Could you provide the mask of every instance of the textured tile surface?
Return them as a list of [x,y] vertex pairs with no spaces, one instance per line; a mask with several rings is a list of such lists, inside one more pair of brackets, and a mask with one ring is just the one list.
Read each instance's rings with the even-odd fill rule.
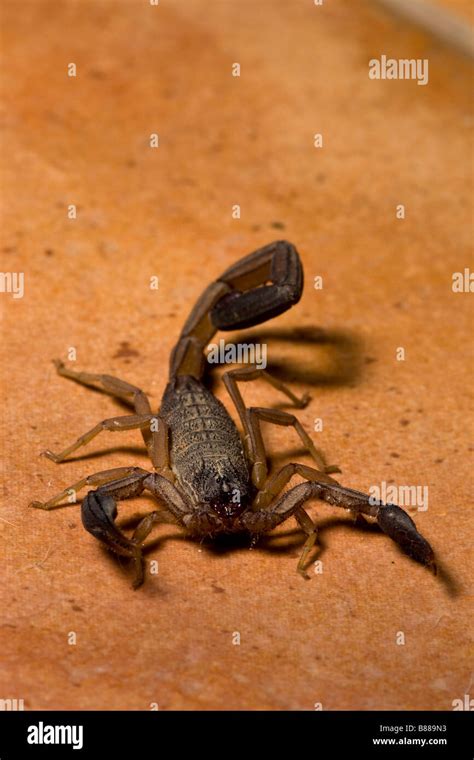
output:
[[[3,445],[7,476],[0,525],[2,568],[0,639],[0,698],[24,698],[26,708],[82,708],[208,708],[333,709],[447,709],[470,689],[468,547],[472,543],[469,408],[472,385],[472,308],[469,294],[451,292],[452,274],[469,266],[469,140],[468,61],[370,3],[336,1],[317,8],[309,2],[242,2],[182,0],[149,7],[146,2],[2,2],[4,56],[2,124],[4,232],[1,270],[26,274],[23,299],[2,294]],[[172,526],[156,528],[147,558],[159,560],[159,572],[137,593],[130,590],[130,568],[110,556],[82,529],[78,506],[48,513],[27,510],[30,499],[46,499],[87,473],[128,464],[148,466],[138,434],[102,435],[72,461],[59,466],[37,456],[43,448],[60,449],[102,419],[122,412],[118,402],[57,377],[50,360],[76,349],[78,368],[115,374],[148,390],[157,406],[166,378],[168,356],[183,321],[203,287],[240,256],[278,237],[293,241],[302,254],[307,284],[301,303],[260,332],[268,341],[270,362],[300,392],[311,391],[313,402],[297,415],[310,431],[321,417],[325,428],[313,435],[330,460],[341,465],[343,484],[364,490],[380,482],[429,486],[429,509],[414,516],[446,570],[438,579],[405,557],[381,533],[354,528],[349,517],[315,501],[309,511],[321,527],[319,555],[324,571],[305,583],[295,572],[302,539],[292,521],[252,552],[243,546],[223,553],[187,540]],[[366,72],[370,57],[429,57],[429,86],[410,81],[370,81]],[[272,464],[305,459],[291,430],[267,428]],[[249,405],[280,405],[279,395],[258,383],[243,390]],[[152,506],[146,498],[120,505],[121,525],[130,526]],[[159,133],[159,149],[149,149],[149,134]],[[77,204],[77,220],[67,219],[68,204]],[[314,133],[323,133],[323,149],[313,147]],[[396,205],[405,204],[406,219],[396,219]],[[77,64],[76,79],[65,75],[70,62]],[[241,63],[241,78],[230,76],[234,62]],[[241,220],[231,218],[234,204],[241,205]],[[159,291],[148,288],[153,275],[159,276]],[[316,276],[324,278],[322,291],[312,287]],[[231,407],[219,382],[216,393]],[[68,644],[68,633],[76,632],[77,645]],[[451,4],[465,15],[467,3]],[[401,346],[406,361],[395,360]]]

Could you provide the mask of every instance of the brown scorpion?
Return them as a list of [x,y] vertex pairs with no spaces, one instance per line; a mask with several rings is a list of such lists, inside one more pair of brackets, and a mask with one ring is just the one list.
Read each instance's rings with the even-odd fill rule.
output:
[[[436,571],[433,550],[418,530],[409,515],[397,505],[379,503],[364,493],[344,487],[329,474],[340,471],[326,464],[323,456],[294,415],[278,410],[259,407],[246,408],[237,384],[260,378],[287,396],[297,408],[305,407],[310,397],[298,398],[288,387],[263,369],[252,366],[232,369],[223,375],[223,381],[238,412],[244,433],[243,439],[225,407],[203,383],[206,345],[218,330],[226,331],[255,326],[284,312],[299,301],[303,288],[303,270],[297,250],[287,241],[276,241],[242,258],[205,289],[189,316],[171,355],[169,377],[158,413],[153,414],[149,399],[142,390],[114,376],[73,371],[59,361],[54,362],[59,374],[133,404],[135,414],[110,418],[101,422],[60,453],[44,452],[45,456],[57,463],[64,461],[72,452],[89,442],[100,432],[140,429],[153,466],[153,473],[138,467],[123,467],[102,471],[84,478],[46,502],[33,502],[32,506],[49,510],[85,486],[98,487],[88,493],[82,503],[82,521],[85,529],[116,553],[134,560],[136,571],[133,587],[138,587],[144,580],[142,547],[154,524],[163,519],[162,510],[153,511],[140,521],[130,539],[116,525],[117,501],[141,495],[146,489],[162,503],[175,521],[193,536],[213,536],[223,533],[248,533],[253,541],[293,516],[307,537],[297,569],[305,576],[305,562],[317,538],[317,528],[304,508],[306,501],[316,498],[350,511],[358,518],[366,514],[411,557]],[[317,466],[288,463],[272,476],[268,476],[266,454],[261,431],[261,421],[293,427]],[[279,496],[295,473],[305,479]]]

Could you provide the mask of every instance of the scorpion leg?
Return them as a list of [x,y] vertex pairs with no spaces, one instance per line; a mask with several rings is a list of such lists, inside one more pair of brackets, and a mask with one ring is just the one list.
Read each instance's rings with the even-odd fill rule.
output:
[[127,382],[113,376],[105,374],[100,374],[77,371],[66,367],[61,360],[54,360],[53,362],[59,375],[71,379],[80,384],[101,390],[115,397],[119,398],[132,404],[136,414],[147,414],[152,413],[151,405],[147,396],[141,389]]
[[[150,402],[144,391],[137,387],[116,377],[105,374],[100,374],[76,371],[65,366],[61,360],[54,360],[53,362],[59,375],[71,379],[80,384],[100,390],[114,397],[130,403],[133,407],[136,415],[142,415],[153,414]],[[171,474],[168,459],[168,429],[165,422],[161,420],[157,431],[152,431],[148,428],[143,428],[141,432],[149,453],[153,466],[169,478]]]
[[318,530],[317,526],[313,522],[307,512],[300,506],[295,512],[294,516],[302,529],[306,533],[307,537],[297,566],[297,570],[305,579],[309,579],[309,575],[307,573],[305,568],[308,555],[314,546],[317,540]]
[[112,432],[119,431],[150,427],[150,424],[153,419],[157,419],[157,415],[149,414],[144,415],[134,415],[114,417],[102,421],[93,428],[81,436],[72,444],[61,452],[56,454],[49,450],[43,452],[44,456],[57,463],[61,462],[77,449],[91,441],[96,435],[105,430]]
[[[321,483],[332,483],[337,484],[337,481],[332,478],[328,475],[311,467],[297,463],[289,463],[283,467],[271,477],[267,481],[263,489],[259,491],[253,505],[254,510],[266,509],[270,503],[281,491],[292,478],[294,474],[298,474],[310,481],[314,480]],[[302,507],[295,511],[295,516],[300,526],[307,535],[307,539],[303,548],[297,569],[307,580],[308,576],[305,570],[306,558],[316,542],[318,529],[313,522],[307,513]]]
[[[249,411],[246,407],[237,383],[241,381],[249,381],[259,378],[263,379],[286,395],[300,408],[304,408],[310,398],[306,393],[302,398],[298,398],[289,388],[264,370],[253,367],[233,369],[223,374],[223,380],[226,387],[238,412],[245,432],[247,453],[253,464],[257,464],[258,472],[263,474],[257,475],[259,488],[266,478],[266,456],[263,442],[257,420],[249,415]],[[316,460],[325,472],[340,472],[338,466],[326,466],[322,454],[316,450],[311,440],[298,421],[296,429],[301,438],[301,431],[305,437],[301,439],[308,449],[308,440],[311,446],[309,450],[313,457],[315,451],[318,457]],[[297,420],[292,415],[288,415],[293,420]],[[254,433],[250,432],[252,427],[255,429]],[[264,465],[265,470],[262,469],[262,461]],[[279,422],[275,424],[286,424]]]
[[[181,495],[172,483],[157,473],[153,473],[145,480],[144,485],[155,497],[163,501],[167,509],[175,518],[177,522],[186,526],[186,518],[192,516],[194,512],[189,508]],[[155,523],[159,521],[162,517],[162,512],[154,511],[143,518],[138,525],[133,535],[132,540],[140,545],[144,542],[151,531]]]
[[307,450],[316,462],[322,473],[339,472],[339,468],[334,465],[327,466],[322,452],[315,447],[313,442],[297,418],[293,415],[282,411],[257,407],[250,407],[247,411],[246,433],[248,437],[250,451],[253,464],[252,473],[252,481],[257,488],[261,489],[267,478],[267,471],[266,454],[261,431],[260,422],[264,421],[279,425],[293,427]]
[[272,377],[272,375],[263,369],[253,366],[238,368],[225,372],[222,377],[224,383],[232,399],[241,419],[243,425],[246,419],[246,408],[241,394],[237,384],[239,382],[246,382],[261,378],[278,390],[285,394],[293,403],[298,408],[305,408],[310,399],[309,394],[305,394],[300,398],[293,393],[290,388],[277,379]]
[[332,505],[370,516],[375,518],[380,528],[401,547],[404,552],[420,563],[430,568],[436,573],[436,567],[434,553],[430,545],[418,531],[414,522],[406,512],[396,505],[373,502],[369,496],[361,492],[343,487],[331,478],[328,484],[326,474],[316,480],[318,474],[315,470],[311,480],[294,486],[267,509],[246,512],[241,518],[242,527],[254,533],[268,532],[293,515],[298,519],[303,503],[312,498],[318,498]]
[[327,474],[316,469],[299,463],[292,462],[285,465],[273,475],[267,479],[266,483],[258,493],[254,501],[254,509],[266,509],[273,500],[278,495],[296,473],[309,481],[314,481],[323,484],[330,484],[339,485],[338,481],[331,477]]
[[76,503],[76,497],[77,492],[86,486],[101,486],[118,479],[122,479],[131,475],[138,474],[148,474],[146,471],[138,467],[120,467],[98,472],[83,478],[54,496],[46,502],[34,501],[28,506],[36,508],[47,510],[57,507],[63,499],[74,496],[75,501],[61,505],[64,507]]

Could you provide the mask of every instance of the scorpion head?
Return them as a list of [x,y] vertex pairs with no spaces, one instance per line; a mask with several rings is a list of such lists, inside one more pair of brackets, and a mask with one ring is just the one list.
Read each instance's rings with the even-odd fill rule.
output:
[[201,473],[201,485],[205,509],[214,513],[224,523],[231,523],[246,510],[249,504],[250,487],[248,482],[233,466],[228,460],[224,462],[213,462],[210,467],[208,462],[206,467]]

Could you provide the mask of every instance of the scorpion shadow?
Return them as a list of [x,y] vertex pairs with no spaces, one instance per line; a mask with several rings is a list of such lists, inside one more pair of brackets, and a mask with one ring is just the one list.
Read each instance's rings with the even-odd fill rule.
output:
[[[345,330],[327,330],[317,327],[303,326],[295,328],[272,328],[241,332],[233,335],[232,343],[239,344],[255,343],[267,346],[268,361],[265,369],[275,377],[286,383],[299,383],[314,386],[341,386],[346,385],[355,386],[361,377],[364,364],[362,353],[362,341],[355,333]],[[272,346],[278,342],[283,343],[298,344],[324,350],[326,361],[322,362],[324,367],[320,369],[314,359],[314,352],[309,351],[309,361],[302,363],[291,358],[283,361],[273,357]],[[213,367],[228,366],[220,362],[212,364],[206,362],[205,382],[212,391],[217,383],[216,373],[211,372]]]
[[[224,559],[231,552],[253,551],[283,556],[290,556],[295,558],[294,576],[297,577],[296,562],[299,557],[306,538],[298,528],[288,530],[282,530],[277,533],[263,534],[255,545],[251,546],[251,537],[247,534],[220,534],[211,539],[193,538],[179,531],[165,536],[158,536],[147,543],[143,550],[144,556],[159,549],[168,541],[189,541],[199,546],[207,553],[215,557]],[[358,531],[372,536],[371,541],[377,536],[386,543],[386,537],[376,523],[371,523],[364,519],[354,522],[350,518],[328,517],[317,521],[318,535],[317,544],[309,556],[305,568],[306,572],[316,560],[321,560],[328,548],[325,537],[329,533],[334,530]],[[438,560],[437,565],[437,577],[442,583],[448,595],[453,598],[460,595],[461,588],[458,582]],[[130,516],[121,522],[121,529],[134,528],[140,518],[136,516]],[[104,548],[104,552],[117,569],[117,560],[128,565],[130,561],[112,554]],[[163,518],[160,522],[169,526],[177,523],[172,515],[163,508]],[[400,558],[408,558],[399,545],[392,544]],[[149,494],[144,497],[155,503]],[[417,564],[415,560],[409,558],[413,562]]]
[[[316,560],[321,560],[328,547],[324,538],[330,531],[343,529],[377,536],[386,543],[386,537],[376,523],[370,523],[366,520],[354,522],[349,518],[328,517],[317,521],[318,535],[317,544],[309,556],[305,566],[306,572]],[[295,557],[295,563],[300,555],[306,538],[298,528],[271,534],[263,534],[252,548],[252,551]],[[223,534],[217,537],[210,542],[203,542],[202,546],[205,551],[215,556],[224,556],[230,551],[238,551],[250,548],[250,540],[248,536]],[[437,567],[437,577],[443,584],[449,596],[455,597],[460,594],[461,589],[459,583],[438,560]],[[407,559],[407,555],[399,545],[393,544],[399,557]],[[415,560],[409,558],[415,565],[419,565]],[[295,577],[297,575],[295,566]]]

